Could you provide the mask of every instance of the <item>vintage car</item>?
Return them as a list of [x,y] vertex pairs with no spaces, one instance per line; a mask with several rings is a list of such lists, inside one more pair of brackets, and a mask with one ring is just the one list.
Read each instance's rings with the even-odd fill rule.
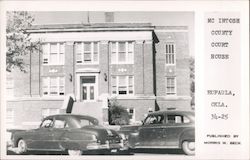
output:
[[153,113],[148,114],[144,121],[142,121],[142,125],[126,126],[121,127],[119,132],[123,134],[128,140],[128,146],[131,148],[160,148],[164,149],[171,148],[182,149],[186,155],[194,155],[195,151],[195,140],[194,117],[194,112],[188,111],[182,111],[172,110],[170,111],[157,111]]
[[96,151],[96,153],[104,153],[108,152],[112,153],[126,150],[126,146],[124,146],[124,142],[122,138],[116,131],[102,127],[103,126],[98,125],[98,120],[92,117],[88,116],[68,114],[59,114],[55,115],[49,116],[43,119],[38,129],[26,130],[18,130],[12,132],[12,143],[14,147],[18,147],[18,152],[23,153],[27,151],[61,151],[66,152],[70,155],[80,155],[84,153],[84,151]]

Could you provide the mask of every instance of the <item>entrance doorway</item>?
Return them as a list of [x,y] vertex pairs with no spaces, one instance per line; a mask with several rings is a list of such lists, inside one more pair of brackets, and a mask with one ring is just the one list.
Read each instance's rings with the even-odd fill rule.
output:
[[92,101],[96,100],[96,94],[97,96],[96,87],[96,76],[81,76],[80,79],[80,100],[83,101]]

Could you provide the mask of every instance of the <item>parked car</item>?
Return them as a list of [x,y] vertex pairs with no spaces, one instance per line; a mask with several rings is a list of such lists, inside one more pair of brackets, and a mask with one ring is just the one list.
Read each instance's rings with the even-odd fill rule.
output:
[[68,114],[61,114],[49,116],[43,119],[38,129],[26,130],[16,130],[12,132],[12,143],[14,147],[18,147],[18,153],[24,153],[28,151],[66,151],[70,155],[81,155],[85,151],[96,151],[96,153],[117,152],[126,150],[126,146],[124,146],[124,142],[122,138],[116,131],[109,129],[103,127],[99,125],[97,119],[89,116],[78,115]]
[[158,111],[153,113],[149,113],[145,119],[142,123],[142,125],[126,126],[122,126],[119,132],[123,134],[128,140],[128,146],[131,148],[171,148],[182,149],[186,155],[195,155],[195,140],[194,117],[194,112],[188,111],[179,111],[175,110],[173,111]]

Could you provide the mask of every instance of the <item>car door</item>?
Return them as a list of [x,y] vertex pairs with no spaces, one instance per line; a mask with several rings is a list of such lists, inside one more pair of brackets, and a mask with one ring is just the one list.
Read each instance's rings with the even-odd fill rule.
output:
[[179,144],[180,135],[182,134],[184,130],[188,128],[188,125],[187,125],[190,121],[190,119],[183,115],[179,114],[167,114],[166,123],[166,132],[165,130],[166,138],[165,145],[170,148],[178,148]]
[[53,128],[53,131],[54,135],[53,133],[54,149],[56,150],[60,150],[62,149],[61,144],[64,140],[65,142],[65,137],[64,137],[66,133],[67,132],[69,131],[67,127],[66,129],[67,123],[67,122],[65,118],[66,117],[57,117],[56,116],[55,121]]
[[164,122],[165,122],[163,114],[158,114],[156,115],[149,115],[145,120],[144,124],[140,127],[139,132],[139,146],[142,148],[158,148],[164,146],[163,137],[165,129],[164,129],[165,127]]
[[52,129],[53,125],[53,118],[48,118],[50,119],[44,119],[42,123],[39,128],[32,131],[33,132],[30,139],[31,139],[28,146],[29,146],[30,149],[39,150],[49,150],[53,149],[53,133]]

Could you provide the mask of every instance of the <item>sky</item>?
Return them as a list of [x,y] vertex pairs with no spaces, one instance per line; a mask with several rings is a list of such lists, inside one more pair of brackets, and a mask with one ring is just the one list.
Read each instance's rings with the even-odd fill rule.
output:
[[[133,22],[138,22],[151,23],[155,26],[188,26],[189,30],[189,38],[190,52],[189,50],[190,55],[194,55],[194,12],[127,12],[121,11],[123,12],[114,12],[114,22],[118,23]],[[92,12],[70,11],[55,11],[51,12],[47,11],[41,12],[31,12],[35,19],[34,24],[68,24],[75,23],[73,24],[84,23],[88,23],[88,16],[90,23],[105,23],[105,12]]]

